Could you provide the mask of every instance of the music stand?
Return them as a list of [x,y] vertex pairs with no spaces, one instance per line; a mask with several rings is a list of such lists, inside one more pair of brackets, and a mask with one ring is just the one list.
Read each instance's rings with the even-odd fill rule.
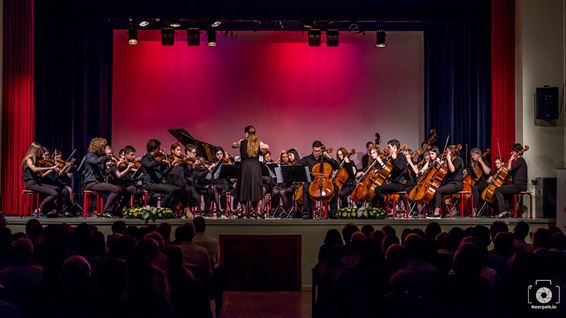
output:
[[[290,183],[294,185],[301,185],[307,182],[311,182],[311,177],[310,170],[308,166],[281,166],[275,168],[275,171],[278,185],[288,184]],[[279,205],[273,214],[275,218],[279,212],[279,218],[287,218],[291,216],[295,212],[298,210],[298,206],[293,194],[291,209],[288,211],[284,211],[286,210]]]

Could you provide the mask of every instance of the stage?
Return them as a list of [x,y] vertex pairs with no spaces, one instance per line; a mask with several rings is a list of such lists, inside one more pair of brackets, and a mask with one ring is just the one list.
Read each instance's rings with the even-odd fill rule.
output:
[[[539,228],[547,228],[555,224],[555,219],[529,219],[511,218],[505,219],[487,218],[462,218],[457,217],[433,220],[424,218],[416,219],[386,219],[382,220],[368,219],[347,220],[339,219],[270,219],[226,219],[206,218],[207,224],[207,233],[211,236],[221,240],[221,248],[230,242],[239,241],[242,247],[250,246],[248,254],[270,259],[269,251],[270,247],[269,242],[280,238],[277,248],[287,245],[288,258],[297,260],[297,285],[304,289],[311,285],[311,269],[316,264],[318,251],[328,229],[334,228],[340,230],[346,223],[354,223],[360,227],[366,224],[371,224],[377,229],[389,224],[395,228],[399,237],[404,228],[417,228],[424,229],[428,223],[435,221],[441,225],[443,231],[448,231],[453,227],[459,227],[464,228],[481,224],[489,227],[495,220],[500,220],[508,224],[510,231],[521,220],[526,221],[530,226],[530,234],[526,240],[530,241],[533,233]],[[148,225],[141,220],[121,219],[115,218],[111,219],[92,217],[87,218],[78,217],[74,218],[40,218],[42,225],[64,223],[75,225],[85,222],[96,226],[100,231],[106,235],[111,233],[111,224],[117,220],[123,220],[129,225],[143,226]],[[20,231],[25,231],[25,225],[29,218],[6,216],[9,226],[13,232]],[[173,226],[172,236],[176,227],[191,220],[185,219],[169,219],[165,221]],[[222,251],[222,255],[227,255],[226,251]],[[294,240],[283,240],[290,237]],[[295,258],[290,254],[296,254]],[[159,220],[154,224],[159,224]]]

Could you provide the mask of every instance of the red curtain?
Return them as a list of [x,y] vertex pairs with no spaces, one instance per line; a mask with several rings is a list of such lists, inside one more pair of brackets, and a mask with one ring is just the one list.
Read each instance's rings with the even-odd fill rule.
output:
[[24,186],[21,165],[21,161],[34,138],[35,124],[34,93],[34,15],[34,0],[4,0],[3,17],[3,67],[2,105],[1,181],[2,211],[8,214],[15,214],[22,209],[20,194]]
[[501,153],[504,159],[508,159],[510,146],[515,143],[515,50],[514,44],[515,30],[515,0],[492,0],[492,100],[492,127],[491,131],[492,161],[499,156],[497,146],[499,141]]

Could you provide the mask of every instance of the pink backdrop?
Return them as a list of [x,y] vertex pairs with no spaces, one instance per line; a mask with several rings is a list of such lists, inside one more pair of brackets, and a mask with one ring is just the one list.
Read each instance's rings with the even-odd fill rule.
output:
[[199,47],[187,47],[185,31],[179,31],[174,46],[161,46],[159,31],[140,31],[138,46],[127,45],[127,30],[116,30],[114,36],[112,135],[115,150],[127,144],[133,144],[141,155],[145,150],[145,142],[151,138],[158,138],[167,147],[176,140],[168,134],[167,128],[185,128],[195,137],[226,148],[231,142],[242,138],[244,127],[249,124],[255,125],[260,139],[270,145],[274,154],[294,146],[302,153],[308,153],[313,139],[319,139],[331,147],[343,146],[363,151],[366,140],[372,140],[376,130],[381,133],[383,143],[394,137],[414,148],[423,138],[423,40],[421,32],[388,32],[386,49],[375,48],[375,33],[361,34],[341,33],[340,47],[326,47],[323,40],[322,47],[309,47],[303,32],[239,32],[237,37],[224,37],[219,34],[217,47],[207,47],[204,40]]

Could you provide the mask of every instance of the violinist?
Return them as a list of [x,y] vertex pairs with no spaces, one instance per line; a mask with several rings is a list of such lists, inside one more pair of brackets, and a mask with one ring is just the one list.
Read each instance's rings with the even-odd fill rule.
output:
[[[312,153],[309,155],[304,157],[299,161],[299,165],[307,166],[307,167],[311,168],[322,160],[322,161],[330,164],[334,170],[339,167],[339,163],[331,157],[328,153],[326,149],[323,145],[319,140],[315,140],[312,144]],[[308,191],[310,184],[309,182],[305,182],[303,186],[303,201],[304,203],[303,218],[308,219],[312,218],[312,199],[311,199]],[[333,218],[337,210],[337,200],[338,196],[334,195],[330,201],[330,217]],[[335,194],[337,191],[337,187],[334,185]]]
[[151,139],[147,142],[146,147],[147,153],[141,158],[142,179],[143,185],[148,191],[165,195],[163,202],[164,206],[173,209],[175,208],[176,203],[182,199],[182,188],[169,184],[165,183],[165,176],[171,169],[170,163],[164,160],[165,155],[158,150],[161,145],[161,142],[155,139]]
[[[125,191],[131,195],[139,195],[143,193],[143,188],[139,179],[136,172],[141,168],[141,163],[135,160],[136,158],[135,154],[136,150],[133,146],[128,145],[119,152],[123,153],[120,158],[120,161],[118,165],[118,168],[115,172],[115,176],[118,184],[123,187]],[[126,196],[124,201],[124,202],[128,202]]]
[[165,175],[165,179],[167,184],[173,185],[178,187],[182,189],[181,195],[180,199],[183,204],[183,207],[190,207],[190,197],[192,197],[192,193],[194,190],[187,182],[187,171],[188,167],[185,161],[185,156],[183,155],[182,146],[178,143],[173,143],[170,148],[170,153],[167,157],[170,167],[169,171]]
[[[64,204],[69,201],[70,194],[66,188],[61,188],[54,185],[46,184],[40,174],[50,171],[57,171],[58,168],[55,162],[49,161],[42,161],[42,147],[38,142],[33,142],[28,149],[22,161],[22,167],[26,190],[31,190],[46,195],[39,205],[38,209],[40,214],[53,217],[65,210]],[[54,202],[55,204],[56,211],[50,211]]]
[[367,153],[362,156],[362,171],[365,171],[370,164],[371,166],[371,162],[372,162],[370,157],[371,155],[371,151],[374,147],[374,143],[370,141],[369,141],[367,142],[366,143],[366,147]]
[[[474,204],[473,217],[477,214],[478,207],[480,207],[481,194],[488,185],[487,179],[488,179],[491,173],[491,169],[488,165],[483,158],[481,149],[477,148],[473,148],[470,152],[471,160],[472,158],[471,167],[466,167],[475,181],[476,180],[472,188],[473,204]],[[476,175],[476,169],[473,168],[477,166],[481,169],[481,175]]]
[[440,213],[443,195],[454,194],[462,190],[464,175],[463,176],[464,165],[463,160],[458,156],[457,152],[459,148],[454,145],[450,145],[445,153],[445,164],[447,164],[448,172],[444,178],[441,186],[435,191],[434,202],[435,202],[434,217],[441,217]]
[[355,185],[356,168],[353,162],[350,160],[348,151],[344,147],[340,147],[337,151],[336,156],[337,161],[341,163],[342,161],[344,162],[342,166],[346,171],[348,175],[347,181],[343,184],[341,189],[339,193],[340,203],[340,207],[343,208],[347,207],[348,203],[348,198],[354,189]]
[[[376,192],[376,198],[378,206],[383,206],[385,202],[384,199],[384,195],[402,191],[404,191],[406,186],[404,182],[404,177],[407,171],[407,158],[399,153],[400,147],[400,143],[397,139],[388,140],[388,152],[393,165],[389,178],[390,182],[379,187]],[[383,167],[385,167],[385,163],[379,156],[375,160]]]
[[104,217],[112,217],[120,214],[117,203],[123,191],[122,188],[116,185],[105,182],[105,176],[108,172],[107,163],[113,161],[105,151],[107,144],[107,139],[98,137],[92,139],[89,145],[88,152],[85,157],[84,162],[84,189],[98,192],[109,193],[104,206],[103,211]]
[[210,203],[213,197],[212,189],[210,187],[210,182],[206,178],[210,172],[203,161],[197,157],[197,147],[193,144],[188,144],[185,148],[185,163],[186,167],[185,172],[185,179],[187,183],[195,191],[191,191],[189,198],[189,206],[200,208],[201,202],[200,194],[203,194],[205,200],[205,204],[204,208],[206,213],[208,213],[210,209]]
[[74,159],[67,161],[62,160],[62,155],[59,150],[55,149],[53,152],[53,157],[54,161],[58,166],[59,170],[57,174],[50,175],[55,181],[54,185],[61,187],[65,187],[69,194],[69,200],[68,209],[64,209],[65,213],[65,216],[73,216],[70,210],[72,205],[74,204],[73,197],[73,190],[70,185],[73,177],[73,167]]
[[[291,205],[291,196],[294,191],[292,184],[288,183],[289,184],[280,184],[275,186],[272,190],[271,201],[271,205],[272,209],[276,209],[281,202],[285,211],[288,211]],[[289,159],[290,155],[287,151],[283,151],[280,155],[280,157],[278,162],[280,166],[285,166],[290,165]]]
[[207,197],[205,203],[205,214],[207,211],[206,206],[210,206],[210,202],[213,198],[216,206],[216,211],[217,217],[221,217],[222,213],[225,209],[226,205],[225,193],[230,190],[230,184],[228,179],[217,179],[213,177],[215,173],[225,161],[226,154],[223,148],[217,147],[215,152],[215,156],[212,164],[208,166],[209,174],[213,176],[210,181],[211,197]]
[[511,216],[511,214],[508,202],[505,200],[505,196],[511,196],[517,193],[522,192],[527,190],[528,171],[525,159],[522,157],[523,147],[519,142],[511,146],[511,156],[507,164],[507,168],[511,179],[511,184],[503,185],[497,188],[494,193],[500,212],[498,217],[502,218]]

